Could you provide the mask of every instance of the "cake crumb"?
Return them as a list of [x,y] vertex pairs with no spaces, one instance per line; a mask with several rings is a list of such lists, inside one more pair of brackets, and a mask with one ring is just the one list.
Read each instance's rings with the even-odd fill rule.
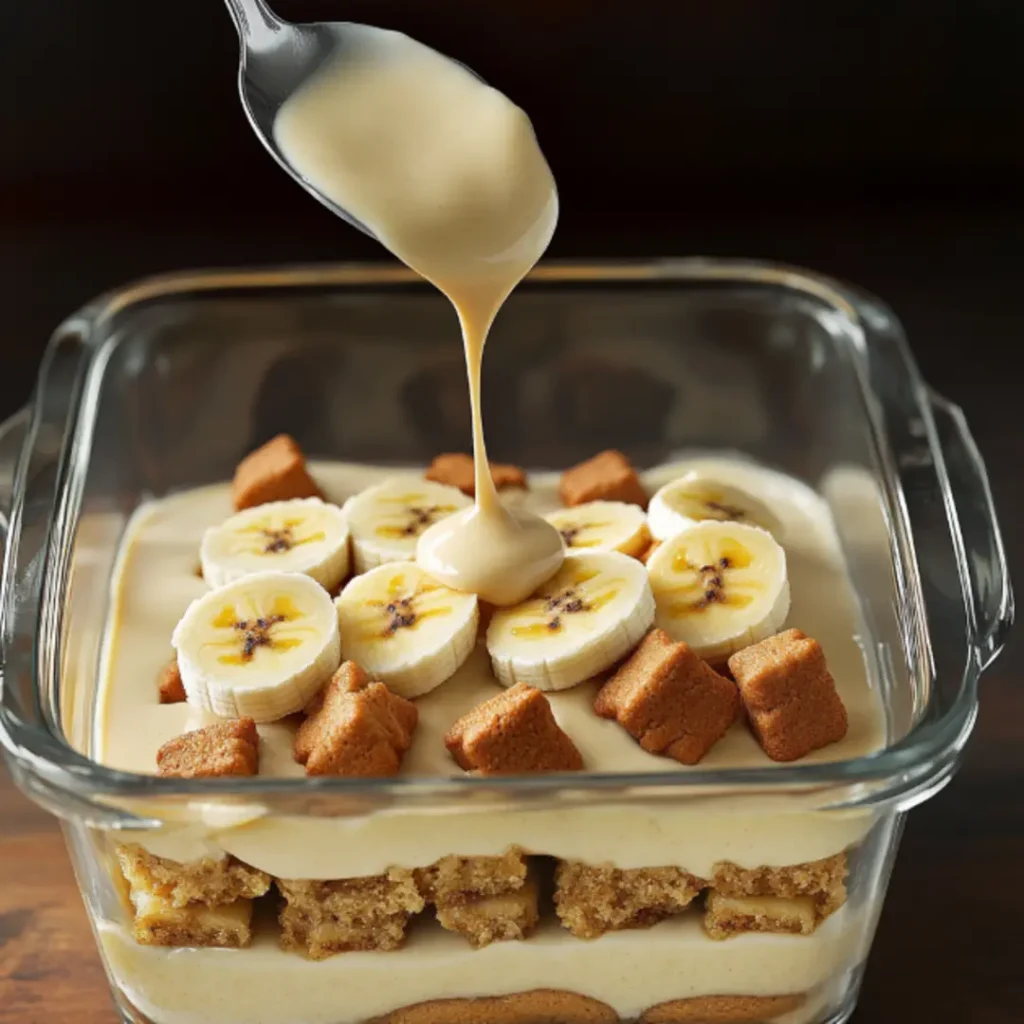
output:
[[[446,453],[436,456],[425,474],[425,479],[455,487],[470,497],[475,497],[475,473],[473,456],[465,453]],[[524,470],[516,465],[488,462],[495,487],[499,490],[507,488],[527,489],[527,478]]]
[[259,737],[254,720],[248,716],[182,734],[164,744],[156,754],[159,775],[183,778],[203,778],[256,775],[258,768]]
[[296,761],[306,766],[307,775],[332,775],[362,777],[378,777],[398,774],[404,754],[409,748],[418,720],[418,713],[414,704],[390,691],[383,683],[372,681],[361,667],[350,661],[344,663],[306,709],[307,716],[295,735],[293,751]]
[[245,948],[251,941],[252,901],[243,899],[225,905],[210,907],[200,904],[179,907],[148,893],[132,890],[130,897],[134,911],[133,936],[140,945],[183,947]]
[[158,683],[159,703],[164,704],[182,703],[188,700],[180,672],[176,656],[161,671],[158,677]]
[[437,920],[445,929],[463,935],[473,948],[479,949],[498,941],[515,941],[527,938],[537,925],[539,918],[539,888],[535,878],[530,877],[519,889],[499,894],[473,897],[468,899],[457,896],[439,899],[435,904]]
[[698,763],[731,726],[739,713],[740,701],[736,685],[716,672],[685,643],[673,641],[663,630],[655,629],[648,634],[630,657],[599,690],[594,702],[594,710],[601,717],[614,719],[650,753],[663,754],[689,765]]
[[184,863],[157,856],[134,844],[117,846],[116,854],[122,875],[134,891],[148,893],[179,909],[198,902],[211,907],[264,896],[269,890],[272,881],[269,875],[228,855],[220,859],[210,858]]
[[280,434],[246,456],[236,468],[232,485],[233,506],[238,511],[270,502],[322,496],[322,492],[308,472],[304,455],[296,442],[289,435]]
[[561,499],[566,506],[574,506],[597,500],[620,501],[647,507],[648,497],[642,486],[635,470],[627,457],[617,450],[606,450],[586,461],[564,471],[561,477],[559,491]]
[[480,704],[454,723],[445,738],[445,745],[463,770],[485,774],[572,771],[583,769],[582,758],[569,736],[558,726],[547,697],[540,691],[522,682]]
[[447,855],[426,868],[417,869],[415,875],[418,888],[427,902],[463,900],[514,892],[524,886],[527,875],[527,863],[523,850],[513,846],[500,856],[472,856]]
[[684,912],[707,883],[680,868],[670,866],[622,870],[609,865],[589,865],[580,861],[560,861],[556,869],[554,898],[557,914],[564,927],[579,939],[594,939],[610,931],[652,926],[665,918]]
[[393,868],[382,875],[327,881],[275,879],[276,884],[285,901],[279,916],[282,948],[301,952],[313,959],[323,959],[340,952],[362,950],[394,950],[403,943],[409,918],[424,909],[424,901],[416,885],[413,872],[403,868]]
[[711,886],[722,895],[734,897],[749,897],[775,896],[786,898],[809,896],[814,900],[817,916],[820,921],[844,905],[846,898],[845,880],[848,872],[848,858],[844,852],[817,861],[782,867],[762,866],[751,869],[744,869],[730,862],[720,862],[714,866]]
[[820,644],[797,629],[789,629],[739,651],[729,658],[728,665],[735,680],[753,732],[767,755],[775,761],[786,762],[797,760],[818,749],[841,740],[846,734],[848,726],[847,713],[830,674]]

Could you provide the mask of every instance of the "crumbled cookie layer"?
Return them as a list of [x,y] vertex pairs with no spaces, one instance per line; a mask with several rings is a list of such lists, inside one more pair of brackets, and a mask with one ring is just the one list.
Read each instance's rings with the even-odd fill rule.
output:
[[695,997],[665,1002],[646,1010],[641,1017],[642,1024],[762,1024],[799,1008],[805,1001],[805,994],[791,994],[770,996],[742,995],[718,995]]
[[443,927],[466,937],[474,948],[480,948],[497,941],[521,940],[527,938],[539,922],[539,889],[536,879],[531,877],[519,889],[501,894],[464,899],[458,896],[437,900],[436,905],[436,918]]
[[[445,453],[435,457],[425,474],[425,479],[456,487],[470,497],[475,497],[475,470],[473,457],[465,453]],[[527,479],[524,469],[514,465],[488,462],[494,486],[499,490],[512,487],[519,488],[527,488]]]
[[432,865],[415,871],[415,880],[424,899],[428,902],[446,901],[504,894],[516,891],[524,885],[527,875],[527,860],[522,850],[513,847],[500,857],[464,857],[452,855],[443,858]]
[[252,900],[241,899],[229,904],[214,907],[198,904],[181,907],[148,892],[132,889],[130,897],[134,912],[133,929],[134,938],[139,944],[176,947],[210,947],[241,948],[249,945],[251,937]]
[[174,908],[182,908],[192,904],[203,904],[211,907],[240,900],[257,898],[269,891],[271,880],[269,875],[228,856],[220,859],[209,858],[188,863],[181,863],[152,855],[137,845],[124,845],[117,848],[117,858],[124,877],[134,891],[145,893],[164,901]]
[[648,497],[635,470],[627,457],[617,450],[606,450],[586,461],[564,471],[560,480],[559,493],[564,505],[573,506],[596,500],[621,501],[647,507]]
[[[448,856],[422,869],[393,868],[383,875],[328,881],[273,879],[284,900],[279,917],[282,946],[318,959],[349,950],[390,950],[402,945],[410,918],[431,904],[440,926],[463,935],[476,949],[494,942],[527,939],[540,920],[539,876],[544,858],[529,859],[520,848],[510,848],[504,855],[487,857]],[[840,854],[814,862],[784,867],[765,866],[749,869],[719,861],[708,881],[673,866],[630,869],[572,861],[557,861],[554,877],[554,907],[563,926],[579,939],[592,939],[614,930],[648,927],[687,910],[703,890],[703,923],[711,939],[723,939],[746,932],[809,934],[846,902],[847,854]],[[234,945],[247,943],[252,901],[268,892],[272,879],[266,874],[230,857],[182,864],[154,856],[136,845],[118,846],[116,855],[134,909],[136,934],[140,943],[170,945]]]
[[253,719],[245,717],[182,734],[161,746],[156,756],[159,775],[183,778],[203,778],[256,775],[258,768],[259,736]]
[[613,930],[649,926],[685,910],[706,885],[704,881],[676,867],[660,867],[621,870],[608,865],[589,865],[579,861],[560,861],[556,870],[554,899],[557,913],[563,925],[578,938],[591,939]]
[[393,868],[383,875],[333,881],[275,880],[285,902],[278,918],[282,928],[281,941],[283,948],[302,952],[314,959],[322,959],[339,952],[355,950],[388,950],[398,948],[403,942],[409,918],[423,909],[425,905],[411,870]]
[[798,629],[790,629],[737,652],[728,659],[729,669],[738,686],[750,725],[766,754],[775,761],[787,762],[796,760],[815,750],[840,740],[846,735],[848,724],[847,713],[827,667],[822,647]]

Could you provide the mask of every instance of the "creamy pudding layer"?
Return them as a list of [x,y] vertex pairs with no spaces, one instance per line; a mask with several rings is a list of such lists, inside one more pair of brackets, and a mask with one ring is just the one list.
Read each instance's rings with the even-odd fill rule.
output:
[[[509,808],[432,810],[400,808],[342,819],[269,817],[259,807],[218,807],[198,802],[180,810],[180,821],[135,839],[155,854],[183,862],[226,852],[279,877],[329,879],[378,874],[390,865],[425,866],[447,854],[498,855],[513,844],[535,853],[624,867],[675,865],[708,876],[714,863],[726,859],[742,866],[797,864],[835,854],[863,836],[873,820],[868,812],[826,815],[794,809],[795,794],[778,803],[768,797],[658,804],[635,796],[626,804],[533,810]],[[155,679],[172,653],[169,637],[188,604],[208,589],[196,572],[202,531],[232,514],[228,485],[213,485],[161,499],[141,508],[129,526],[114,579],[93,753],[102,763],[124,770],[154,774],[158,747],[180,733],[211,723],[213,717],[186,704],[158,704]],[[737,460],[704,458],[648,471],[643,480],[649,491],[695,467],[757,495],[781,519],[792,595],[789,622],[820,641],[850,718],[845,739],[809,755],[801,764],[842,760],[867,754],[885,745],[882,707],[866,668],[863,629],[827,505],[810,488],[782,475]],[[557,721],[581,751],[586,772],[699,772],[713,768],[773,766],[743,722],[737,722],[696,768],[645,752],[617,723],[599,718],[591,707],[597,684],[585,684],[548,695]],[[404,776],[461,776],[442,738],[455,719],[499,690],[482,644],[454,677],[417,701],[420,723],[401,770]],[[329,501],[338,502],[395,472],[381,468],[315,462],[311,469]],[[260,776],[305,777],[292,755],[293,723],[261,724]],[[530,477],[530,491],[505,497],[542,513],[559,507],[555,474],[537,474]]]
[[[612,933],[590,942],[571,940],[552,922],[526,941],[497,943],[469,953],[462,938],[430,924],[414,930],[404,948],[386,954],[354,952],[316,963],[281,951],[272,940],[259,939],[247,950],[191,949],[170,950],[136,945],[129,932],[116,925],[103,925],[99,935],[111,969],[133,1003],[156,1024],[274,1024],[285,1019],[317,1024],[363,1021],[430,999],[502,995],[545,988],[569,991],[607,1003],[623,1020],[637,1019],[645,1009],[666,1001],[707,994],[759,996],[809,992],[863,959],[868,937],[865,916],[845,907],[808,936],[744,935],[721,944],[708,941],[697,916],[676,918],[647,929]],[[813,1001],[786,1020],[813,1020]]]

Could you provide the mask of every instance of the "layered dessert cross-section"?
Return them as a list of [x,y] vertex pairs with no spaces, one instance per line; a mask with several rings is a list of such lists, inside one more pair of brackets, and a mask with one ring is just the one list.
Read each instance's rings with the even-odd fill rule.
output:
[[[365,467],[306,463],[296,444],[279,439],[241,465],[235,487],[215,486],[160,499],[136,513],[119,559],[105,653],[95,755],[115,768],[194,780],[206,778],[476,779],[514,786],[556,772],[565,793],[592,775],[683,777],[706,770],[852,758],[882,746],[882,715],[857,640],[863,633],[827,507],[811,490],[784,476],[733,460],[707,459],[639,474],[621,452],[605,452],[558,477],[503,467],[504,499],[553,517],[570,551],[569,571],[520,606],[496,611],[430,580],[410,561],[418,534],[467,502],[466,459],[439,459],[425,479]],[[110,850],[126,920],[104,922],[100,932],[109,965],[129,1000],[154,1024],[279,1024],[283,996],[305,1024],[618,1021],[813,1024],[836,995],[838,979],[860,961],[866,944],[865,911],[846,892],[873,819],[864,811],[819,815],[810,803],[767,809],[753,796],[717,801],[609,800],[597,793],[564,801],[463,799],[440,806],[366,801],[343,816],[210,813],[166,825]],[[279,587],[274,558],[286,557],[312,582],[326,565],[337,597],[338,645],[308,585]],[[225,590],[194,572],[205,533],[217,529],[207,560]],[[345,529],[319,529],[323,505],[345,509]],[[176,625],[199,600],[211,619],[175,634]],[[215,991],[218,985],[237,994],[229,1006]],[[554,652],[545,669],[533,650]]]

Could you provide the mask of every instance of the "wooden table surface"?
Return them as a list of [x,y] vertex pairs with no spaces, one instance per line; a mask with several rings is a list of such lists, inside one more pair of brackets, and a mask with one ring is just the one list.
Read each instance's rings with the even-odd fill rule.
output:
[[[856,1024],[1019,1024],[1024,1018],[1021,924],[1024,919],[1024,888],[1018,882],[1024,858],[1024,644],[1012,643],[983,681],[980,717],[961,771],[947,789],[911,814],[867,971]],[[879,226],[859,214],[851,219],[800,225],[791,218],[738,228],[718,221],[685,249],[782,258],[852,279],[886,298],[902,316],[927,379],[964,406],[989,465],[1012,562],[1023,568],[1015,528],[1024,516],[1024,436],[1013,420],[1020,403],[1019,381],[998,356],[1024,339],[1024,313],[1019,301],[1021,221],[1000,216]],[[56,822],[26,801],[0,772],[0,1023],[114,1024],[115,1016]],[[5,415],[24,399],[38,356],[38,342],[60,317],[102,289],[163,267],[268,261],[326,255],[332,243],[282,233],[272,238],[238,230],[216,236],[196,224],[175,228],[165,224],[157,241],[140,228],[75,235],[68,230],[0,235],[0,276],[23,301],[14,305],[13,331],[25,341],[11,353],[0,389],[0,412]],[[677,239],[636,234],[623,224],[613,248],[579,233],[563,244],[561,255],[678,252]]]

